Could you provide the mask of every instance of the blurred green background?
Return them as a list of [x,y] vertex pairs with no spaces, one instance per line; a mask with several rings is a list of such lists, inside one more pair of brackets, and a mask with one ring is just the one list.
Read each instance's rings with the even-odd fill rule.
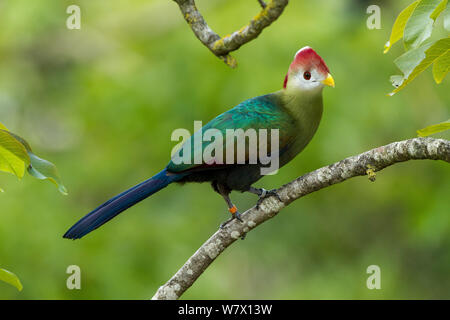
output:
[[[193,120],[207,121],[247,98],[278,90],[295,52],[306,44],[313,47],[326,61],[336,82],[336,88],[324,90],[325,111],[321,125],[314,139],[302,154],[275,175],[259,180],[258,187],[275,188],[309,171],[384,144],[413,137],[417,129],[449,119],[449,78],[440,85],[435,85],[429,69],[393,98],[385,95],[392,90],[388,76],[399,73],[392,61],[404,51],[399,43],[386,55],[381,54],[396,15],[412,1],[345,1],[339,0],[291,1],[280,18],[257,38],[234,53],[239,65],[237,69],[230,69],[206,49],[193,35],[174,2],[169,0],[101,0],[51,1],[1,0],[0,8],[0,120],[12,131],[26,138],[38,155],[55,163],[69,191],[69,196],[62,196],[52,184],[27,176],[21,181],[5,173],[0,174],[0,184],[5,191],[0,196],[0,266],[17,274],[25,287],[22,292],[0,282],[0,299],[149,299],[218,227],[229,216],[223,201],[207,184],[173,185],[136,206],[81,240],[71,241],[62,238],[63,233],[82,216],[108,198],[154,174],[166,165],[175,142],[170,141],[171,132],[178,127],[193,130]],[[450,173],[448,163],[433,161],[410,161],[378,172],[375,184],[359,177],[310,195],[285,208],[279,216],[250,233],[244,241],[238,241],[221,255],[182,298],[189,299],[313,299],[450,298]],[[198,0],[198,6],[212,28],[221,35],[237,30],[260,10],[257,1]],[[81,266],[82,290],[66,289],[66,267],[73,264]],[[81,6],[82,30],[68,30],[66,9],[71,3]],[[382,30],[369,30],[366,26],[368,4],[380,4]],[[373,263],[381,268],[381,290],[368,290],[366,268]],[[232,197],[242,211],[254,205],[257,199],[252,195],[233,193]]]

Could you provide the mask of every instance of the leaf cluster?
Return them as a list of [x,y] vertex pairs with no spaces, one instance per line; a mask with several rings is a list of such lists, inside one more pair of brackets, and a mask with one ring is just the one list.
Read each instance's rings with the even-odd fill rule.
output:
[[[448,5],[448,0],[416,0],[403,10],[398,16],[393,26],[390,37],[385,46],[384,53],[387,53],[394,44],[403,39],[405,53],[393,61],[403,74],[391,76],[391,82],[395,88],[389,95],[391,96],[403,89],[409,83],[430,66],[432,66],[432,72],[435,82],[439,85],[443,80],[450,69],[450,5]],[[450,124],[450,120],[434,125],[433,125],[417,131],[419,136],[424,136],[448,130]],[[436,21],[441,15],[446,36],[433,36],[434,32],[437,27]]]
[[60,192],[66,195],[67,191],[62,182],[56,167],[53,163],[39,157],[33,153],[29,144],[21,137],[11,132],[0,122],[0,171],[7,172],[16,175],[20,180],[24,175],[26,170],[32,176],[41,180],[49,180],[55,184]]

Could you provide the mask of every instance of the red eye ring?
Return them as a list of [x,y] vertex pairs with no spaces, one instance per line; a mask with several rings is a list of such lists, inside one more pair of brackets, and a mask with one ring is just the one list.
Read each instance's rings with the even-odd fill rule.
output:
[[311,78],[311,73],[309,71],[305,71],[303,75],[305,80],[310,80]]

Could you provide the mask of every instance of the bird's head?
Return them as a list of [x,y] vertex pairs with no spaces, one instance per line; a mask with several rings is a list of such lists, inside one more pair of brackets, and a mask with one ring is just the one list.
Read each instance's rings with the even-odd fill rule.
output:
[[284,89],[306,91],[320,91],[325,85],[334,87],[334,80],[329,72],[329,70],[323,59],[310,47],[304,47],[295,54],[294,59],[290,66],[283,85]]

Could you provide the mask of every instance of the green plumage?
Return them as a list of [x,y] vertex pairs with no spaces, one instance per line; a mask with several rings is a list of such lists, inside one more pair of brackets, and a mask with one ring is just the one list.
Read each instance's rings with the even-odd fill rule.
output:
[[[291,94],[287,89],[270,94],[246,100],[230,110],[218,116],[205,125],[201,131],[197,132],[181,147],[180,152],[175,155],[167,166],[167,170],[174,173],[195,171],[209,167],[204,163],[194,163],[195,157],[202,156],[206,147],[214,141],[202,141],[201,136],[209,129],[218,129],[224,138],[228,129],[241,129],[245,131],[249,129],[267,129],[269,133],[271,129],[279,129],[279,145],[280,167],[288,162],[304,148],[311,139],[317,129],[322,113],[322,102],[320,94],[319,99],[295,92]],[[185,163],[179,162],[185,148],[190,148],[190,160]],[[225,154],[245,137],[239,136],[234,146],[226,145],[225,138],[223,140],[223,149]],[[214,169],[229,167],[222,158],[222,164],[214,164]],[[194,140],[198,139],[203,143],[195,145]],[[270,140],[268,137],[268,150],[271,150]],[[248,161],[249,154],[247,151],[246,160]]]

